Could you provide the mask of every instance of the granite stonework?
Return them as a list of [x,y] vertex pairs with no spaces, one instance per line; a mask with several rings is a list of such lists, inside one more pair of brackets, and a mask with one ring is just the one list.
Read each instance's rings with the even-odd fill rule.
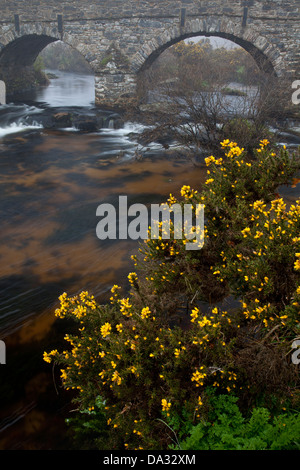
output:
[[91,0],[87,2],[83,0],[0,0],[1,15],[0,20],[0,69],[3,77],[6,71],[13,75],[14,69],[19,72],[22,67],[30,67],[41,50],[49,43],[58,40],[62,40],[82,53],[95,72],[95,82],[96,104],[103,105],[126,103],[130,99],[135,97],[136,79],[138,73],[149,66],[163,50],[181,39],[199,35],[217,36],[232,40],[243,47],[252,55],[263,70],[292,81],[300,76],[300,0],[208,0],[203,1],[183,0],[179,1],[161,0],[156,1],[138,0]]

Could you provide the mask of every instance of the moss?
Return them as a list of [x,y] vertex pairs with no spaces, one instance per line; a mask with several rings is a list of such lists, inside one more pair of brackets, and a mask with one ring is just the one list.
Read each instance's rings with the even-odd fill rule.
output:
[[112,55],[107,55],[109,56],[104,57],[101,61],[100,63],[101,67],[106,67],[108,63],[112,61]]

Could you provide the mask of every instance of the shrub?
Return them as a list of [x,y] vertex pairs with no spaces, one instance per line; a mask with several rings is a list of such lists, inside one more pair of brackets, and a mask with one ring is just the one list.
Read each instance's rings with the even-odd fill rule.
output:
[[196,308],[191,313],[191,327],[185,331],[178,327],[170,328],[146,306],[139,311],[128,298],[120,297],[118,286],[114,286],[112,292],[111,305],[101,306],[86,291],[75,297],[60,296],[60,308],[55,311],[58,317],[72,317],[79,325],[79,334],[64,337],[71,347],[59,354],[56,350],[45,354],[44,359],[49,362],[54,359],[62,366],[61,377],[65,388],[79,390],[78,400],[81,410],[94,411],[95,405],[100,396],[105,405],[105,413],[110,430],[110,443],[133,448],[158,448],[165,447],[170,439],[160,421],[171,413],[180,416],[184,403],[185,415],[192,421],[200,419],[202,406],[205,399],[204,390],[206,385],[215,385],[226,391],[226,387],[235,387],[236,376],[221,358],[230,355],[230,344],[225,342],[222,327],[226,330],[229,320],[224,312],[214,308],[208,316],[201,316]]
[[[234,142],[222,141],[225,157],[211,157],[206,159],[208,177],[200,193],[186,185],[182,187],[179,201],[171,194],[167,204],[192,204],[195,213],[200,203],[205,205],[205,243],[201,250],[185,250],[186,238],[165,240],[162,236],[148,240],[139,248],[139,256],[134,257],[136,271],[128,274],[131,291],[123,296],[118,285],[113,286],[109,305],[100,305],[87,291],[71,298],[65,293],[60,296],[60,306],[56,311],[57,317],[71,317],[78,325],[78,334],[65,336],[70,347],[60,353],[56,350],[44,355],[46,361],[60,364],[63,387],[78,390],[77,403],[87,419],[85,427],[97,432],[92,444],[99,448],[122,449],[166,449],[173,438],[172,426],[181,430],[182,440],[191,431],[187,446],[196,435],[203,435],[207,421],[224,424],[219,406],[212,419],[209,390],[214,388],[216,396],[235,393],[243,410],[252,409],[255,403],[261,402],[261,408],[254,411],[247,428],[230,396],[227,402],[235,428],[243,425],[244,440],[238,441],[235,432],[219,445],[248,446],[270,445],[270,441],[261,437],[255,439],[247,432],[258,419],[269,435],[279,427],[276,420],[270,428],[264,407],[272,408],[268,397],[273,396],[274,413],[290,400],[296,409],[299,403],[299,377],[296,365],[292,364],[289,356],[292,340],[299,335],[300,275],[300,200],[288,207],[276,193],[278,185],[290,183],[299,166],[299,156],[290,154],[284,149],[276,153],[268,147],[268,141],[262,140],[259,148],[250,156]],[[237,300],[239,309],[225,309],[222,301],[230,295]],[[217,435],[208,433],[205,445],[214,445]],[[282,433],[277,446],[292,446]]]
[[[167,291],[181,294],[189,300],[200,300],[212,303],[223,299],[231,293],[239,296],[241,292],[237,284],[245,282],[244,276],[231,265],[227,265],[229,260],[250,250],[254,257],[253,243],[259,247],[264,239],[268,237],[264,218],[273,216],[271,211],[266,215],[259,210],[259,205],[264,208],[273,200],[273,207],[283,204],[276,193],[278,186],[291,183],[295,173],[299,168],[299,156],[291,155],[284,149],[276,153],[272,150],[268,150],[268,141],[264,140],[255,152],[255,157],[251,158],[237,144],[227,140],[222,143],[225,153],[225,158],[216,158],[212,156],[205,159],[208,168],[206,182],[201,192],[194,191],[188,186],[183,186],[181,193],[184,201],[179,201],[171,195],[169,205],[177,202],[193,204],[196,211],[197,204],[201,203],[205,205],[205,243],[201,250],[189,251],[185,250],[185,240],[148,240],[140,250],[140,255],[137,259],[137,266],[144,274],[147,291],[156,293],[156,298]],[[286,237],[276,248],[276,253],[281,252],[281,259],[285,259],[286,249],[290,252],[286,261],[292,282],[289,286],[291,296],[294,292],[295,283],[299,277],[293,268],[292,259],[299,243],[297,235],[299,231],[298,203],[291,210],[290,214],[283,214],[282,217],[289,217],[288,225],[294,223],[281,236]],[[250,244],[250,238],[244,239],[250,226],[254,232],[253,237],[262,230],[265,235],[262,239],[256,239]],[[278,238],[271,243],[269,239],[267,251],[270,257]],[[292,246],[285,248],[283,244],[292,241]],[[255,230],[256,223],[260,225],[260,230]],[[278,219],[276,230],[282,222]],[[244,287],[250,291],[249,284]],[[248,269],[245,263],[244,272]],[[258,249],[257,259],[261,251]],[[274,275],[278,276],[278,269]]]

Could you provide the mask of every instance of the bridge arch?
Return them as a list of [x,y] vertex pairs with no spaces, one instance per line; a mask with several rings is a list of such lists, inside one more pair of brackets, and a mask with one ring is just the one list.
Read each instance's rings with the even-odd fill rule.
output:
[[[22,82],[20,91],[27,88],[26,83],[30,89],[33,81],[35,77],[33,73],[33,65],[40,52],[50,44],[62,40],[57,30],[50,28],[35,29],[31,28],[28,32],[24,30],[18,35],[9,33],[1,36],[0,49],[0,77],[7,85],[7,93],[10,94],[19,91],[19,83]],[[67,42],[63,37],[63,42],[82,55],[89,65],[89,56],[84,54],[72,36],[69,36]]]
[[61,40],[68,45],[80,53],[89,64],[91,62],[90,55],[81,49],[80,44],[72,35],[66,35],[62,36],[55,28],[37,28],[33,29],[32,27],[27,31],[25,28],[20,35],[9,33],[1,35],[0,50],[0,66],[28,66],[32,65],[41,51],[48,45],[53,42]]
[[50,25],[24,24],[19,32],[14,27],[6,31],[2,31],[0,38],[0,66],[23,66],[32,65],[40,52],[45,47],[50,43],[62,38],[56,27],[55,29]]
[[223,26],[220,19],[215,20],[211,17],[209,21],[197,19],[189,21],[184,29],[172,28],[164,32],[163,34],[152,39],[143,45],[141,49],[137,52],[133,60],[132,65],[133,71],[137,74],[147,69],[158,57],[162,52],[172,45],[185,39],[199,36],[212,37],[218,37],[232,41],[247,51],[254,59],[261,71],[279,77],[283,70],[280,52],[274,44],[269,43],[265,37],[249,28],[245,28],[235,27],[234,23],[230,21],[226,21]]
[[13,67],[32,66],[40,52],[49,44],[58,40],[58,39],[44,34],[40,35],[35,34],[23,35],[25,36],[18,37],[10,42],[0,50],[0,67]]

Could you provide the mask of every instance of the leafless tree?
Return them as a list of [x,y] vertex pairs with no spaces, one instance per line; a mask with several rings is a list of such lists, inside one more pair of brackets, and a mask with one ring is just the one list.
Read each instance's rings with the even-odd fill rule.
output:
[[277,126],[279,121],[284,122],[290,111],[290,105],[289,87],[272,75],[263,73],[254,73],[251,68],[252,83],[248,76],[245,85],[231,83],[232,75],[227,66],[217,68],[215,62],[212,63],[213,74],[209,83],[207,79],[207,69],[210,60],[205,56],[205,64],[182,61],[178,64],[170,52],[165,64],[161,58],[158,65],[145,71],[140,81],[143,85],[139,92],[147,96],[143,106],[144,120],[151,126],[140,137],[145,144],[154,140],[163,141],[172,140],[189,150],[191,155],[207,153],[217,153],[220,149],[219,143],[225,138],[236,140],[239,144],[249,151],[258,144],[260,139],[267,138],[272,141],[272,134],[269,129],[273,126]]

